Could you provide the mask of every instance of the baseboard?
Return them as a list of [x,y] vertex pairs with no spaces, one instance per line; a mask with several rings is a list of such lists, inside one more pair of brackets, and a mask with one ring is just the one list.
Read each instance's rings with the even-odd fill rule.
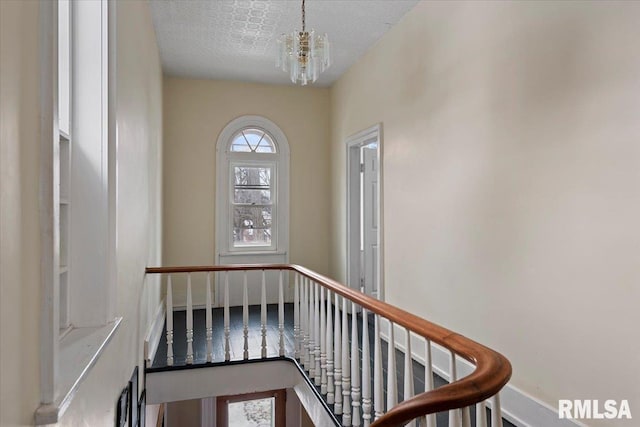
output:
[[[586,427],[586,425],[575,420],[565,419],[560,419],[556,409],[508,383],[500,393],[500,400],[503,417],[518,427],[535,427],[539,426],[552,427]],[[448,381],[450,380],[450,352],[437,344],[432,343],[431,347],[433,371],[439,376]],[[411,345],[412,359],[425,366],[425,342],[412,334]],[[471,363],[463,359],[456,358],[457,377],[461,378],[468,375],[473,371],[474,367]],[[404,353],[406,348],[405,343],[405,330],[396,326],[394,333],[395,347]],[[387,319],[381,319],[380,329],[382,339],[388,342],[388,323]],[[491,408],[491,402],[487,400],[487,406]]]
[[166,314],[166,305],[163,299],[158,306],[152,322],[145,337],[144,344],[144,357],[148,364],[151,364],[155,356],[161,337],[165,322]]

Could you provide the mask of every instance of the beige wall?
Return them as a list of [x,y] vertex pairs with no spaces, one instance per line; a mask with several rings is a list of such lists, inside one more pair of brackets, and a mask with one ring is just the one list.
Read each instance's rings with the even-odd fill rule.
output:
[[[118,186],[117,232],[118,240],[117,267],[117,316],[124,316],[124,321],[105,351],[80,387],[60,425],[113,426],[115,403],[135,365],[140,363],[143,336],[148,322],[148,313],[156,308],[159,293],[143,291],[144,268],[147,264],[160,262],[161,220],[161,72],[157,48],[148,5],[145,1],[117,2],[118,48],[117,64]],[[2,281],[0,291],[0,426],[32,425],[34,413],[39,404],[39,278],[39,222],[38,215],[39,161],[39,104],[38,1],[0,1],[1,32],[0,71],[0,124],[1,146],[0,168],[1,234],[0,269]],[[144,301],[150,298],[156,300],[148,306]]]
[[165,145],[164,168],[164,265],[179,265],[214,264],[215,243],[215,151],[218,135],[227,123],[241,115],[262,115],[277,124],[286,135],[290,146],[290,262],[304,265],[321,272],[328,271],[329,213],[329,89],[305,88],[207,80],[197,80],[166,77],[164,83],[164,125]]
[[[215,140],[225,124],[239,115],[260,113],[281,126],[291,145],[291,260],[345,280],[344,138],[379,121],[384,125],[385,281],[388,300],[504,352],[514,362],[514,384],[555,407],[557,398],[630,398],[634,414],[640,404],[637,331],[640,272],[640,212],[639,169],[640,56],[633,41],[639,39],[639,3],[472,3],[421,3],[333,87],[330,98],[327,90],[167,78],[164,87],[165,175],[164,264],[212,263],[214,246]],[[126,320],[75,396],[62,425],[113,425],[115,399],[141,355],[141,343],[151,306],[143,304],[143,266],[160,262],[160,205],[162,77],[147,2],[118,2],[118,271],[118,313]],[[39,273],[38,170],[39,160],[37,2],[2,0],[0,10],[0,425],[29,425],[38,404],[38,347]],[[331,137],[331,158],[326,142]]]
[[514,385],[556,408],[558,399],[629,399],[635,416],[640,412],[638,310],[640,295],[640,96],[640,52],[633,40],[640,40],[640,4],[631,2],[421,2],[336,83],[331,91],[332,149],[332,217],[331,274],[345,280],[345,137],[377,122],[383,122],[385,289],[389,301],[504,352],[514,364]]
[[39,401],[39,361],[38,357],[39,329],[39,232],[38,199],[39,132],[38,89],[39,78],[38,37],[38,6],[36,2],[0,1],[0,426],[29,425]]

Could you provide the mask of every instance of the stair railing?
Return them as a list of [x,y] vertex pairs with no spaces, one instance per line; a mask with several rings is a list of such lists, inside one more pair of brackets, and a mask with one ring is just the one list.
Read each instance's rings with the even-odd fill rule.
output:
[[[477,427],[487,427],[487,402],[491,407],[491,427],[502,427],[499,393],[511,377],[511,364],[499,353],[467,338],[392,305],[366,295],[302,266],[286,264],[247,264],[238,265],[161,267],[147,268],[146,274],[162,274],[166,276],[166,312],[167,365],[173,365],[173,303],[172,274],[186,274],[186,335],[187,345],[186,364],[194,364],[192,280],[192,273],[206,273],[206,362],[213,362],[211,273],[219,273],[224,297],[224,361],[231,361],[230,348],[229,277],[231,272],[242,272],[243,342],[243,360],[249,359],[249,308],[247,271],[261,271],[261,342],[260,355],[267,358],[267,296],[266,271],[278,271],[278,356],[286,356],[284,326],[285,274],[293,273],[294,335],[294,357],[333,408],[335,414],[341,416],[343,426],[436,426],[435,413],[449,411],[449,426],[471,427],[470,410],[475,406]],[[449,352],[449,383],[435,389],[433,379],[434,365],[431,358],[434,343]],[[414,396],[412,343],[417,341],[424,344],[425,391]],[[387,351],[386,402],[384,398],[382,349],[385,344],[387,349],[401,348],[404,360],[403,400],[399,402],[396,351]],[[469,375],[458,379],[457,368],[460,358],[469,362],[475,367]],[[369,327],[371,321],[374,326],[372,367]],[[396,330],[404,336],[396,342]]]

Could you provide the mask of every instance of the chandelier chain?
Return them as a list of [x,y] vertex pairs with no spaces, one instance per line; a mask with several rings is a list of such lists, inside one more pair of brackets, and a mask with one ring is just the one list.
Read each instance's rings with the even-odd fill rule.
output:
[[306,25],[305,6],[305,0],[302,0],[302,32],[304,33],[306,30]]

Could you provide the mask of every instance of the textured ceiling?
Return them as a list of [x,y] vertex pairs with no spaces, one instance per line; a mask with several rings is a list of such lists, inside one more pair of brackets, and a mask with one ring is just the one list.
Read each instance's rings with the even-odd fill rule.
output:
[[[275,68],[276,40],[279,35],[301,29],[301,2],[292,0],[150,0],[151,8],[164,71],[168,75],[195,78],[236,80],[278,84],[291,84],[287,73]],[[332,66],[321,75],[315,85],[328,86],[338,78],[392,26],[419,1],[417,0],[306,0],[306,16],[307,28],[328,34],[332,49]]]

